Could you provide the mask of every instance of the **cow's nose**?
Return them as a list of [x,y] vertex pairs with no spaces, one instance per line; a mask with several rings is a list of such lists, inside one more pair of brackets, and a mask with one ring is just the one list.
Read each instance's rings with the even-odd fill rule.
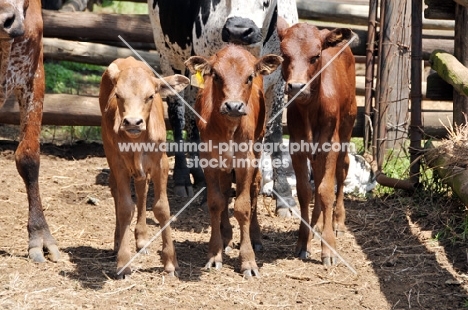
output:
[[288,93],[291,97],[291,95],[293,96],[305,89],[304,88],[306,84],[302,83],[288,83],[288,90],[287,88]]
[[12,8],[10,9],[5,11],[0,14],[0,25],[2,25],[3,30],[9,37],[13,38],[24,35],[24,26],[22,22],[17,18],[15,10]]
[[226,102],[224,106],[225,108],[226,114],[230,115],[228,116],[233,116],[237,117],[239,116],[246,115],[245,106],[243,102],[233,101],[231,102]]
[[247,45],[254,44],[262,41],[262,35],[260,30],[251,19],[248,19],[240,17],[231,17],[227,19],[225,24],[222,30],[222,41],[236,44]]
[[141,126],[143,124],[143,120],[142,118],[132,117],[126,117],[125,119],[124,117],[123,124],[125,126],[136,126],[134,127]]

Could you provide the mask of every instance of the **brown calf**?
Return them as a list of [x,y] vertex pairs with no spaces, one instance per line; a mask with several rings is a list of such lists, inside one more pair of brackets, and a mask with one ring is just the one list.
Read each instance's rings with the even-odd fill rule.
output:
[[45,83],[44,78],[42,39],[43,25],[41,11],[41,2],[37,0],[0,0],[0,46],[1,50],[0,71],[0,108],[11,94],[15,93],[20,106],[21,121],[20,125],[21,129],[20,141],[15,156],[17,169],[26,186],[29,208],[29,215],[27,227],[29,236],[29,257],[36,262],[45,262],[43,249],[49,253],[49,257],[52,261],[56,261],[61,257],[55,241],[50,232],[44,216],[40,197],[38,180],[40,161],[40,153],[39,138],[41,125]]
[[[187,67],[194,73],[198,72],[204,76],[204,88],[200,90],[195,106],[196,111],[208,122],[198,119],[197,125],[200,131],[201,141],[207,144],[211,141],[214,146],[211,150],[200,152],[201,158],[211,162],[204,170],[207,184],[207,197],[210,214],[212,231],[209,245],[207,269],[211,268],[214,263],[216,269],[222,268],[222,251],[224,246],[226,251],[232,248],[232,229],[228,217],[228,201],[231,192],[232,172],[235,171],[236,187],[236,198],[234,206],[234,215],[240,226],[241,237],[240,252],[241,271],[245,276],[258,275],[252,243],[256,249],[261,248],[260,231],[256,213],[256,207],[260,176],[258,166],[260,153],[252,149],[242,151],[238,149],[225,151],[220,154],[218,146],[222,143],[261,143],[265,126],[265,106],[263,90],[263,75],[271,74],[281,63],[282,58],[275,55],[267,55],[258,59],[241,47],[229,45],[209,59],[197,56],[189,58],[186,62]],[[246,165],[240,164],[242,160]]]
[[[188,85],[188,79],[180,75],[175,75],[164,78],[165,82],[156,78],[150,69],[143,63],[131,57],[127,58],[115,60],[104,73],[101,82],[99,99],[102,116],[102,137],[107,160],[111,171],[109,181],[111,192],[115,202],[116,222],[114,248],[117,252],[117,272],[120,279],[131,273],[131,267],[126,265],[130,260],[131,253],[129,248],[130,232],[129,226],[133,217],[135,206],[131,196],[130,181],[134,180],[137,202],[137,222],[135,230],[135,238],[137,251],[143,249],[148,241],[146,222],[146,202],[149,180],[153,180],[154,190],[154,199],[153,212],[162,228],[170,219],[170,212],[166,190],[168,174],[168,161],[166,153],[161,151],[147,151],[137,148],[124,150],[121,146],[125,143],[138,147],[152,144],[157,147],[166,142],[166,133],[161,96],[165,96],[171,93],[169,85],[176,91],[180,91]],[[163,245],[162,258],[165,271],[175,275],[178,265],[171,235],[171,230],[169,226],[162,233]]]
[[[289,28],[279,21],[278,30],[281,41],[281,50],[284,58],[282,73],[286,83],[286,91],[290,99],[298,95],[288,107],[287,120],[290,137],[290,145],[304,142],[317,144],[318,148],[314,154],[309,150],[304,149],[291,155],[292,161],[297,180],[297,189],[302,218],[309,223],[308,207],[312,197],[312,190],[309,182],[310,176],[308,172],[307,159],[311,162],[315,187],[315,203],[311,223],[329,245],[335,249],[335,232],[340,233],[344,231],[345,210],[344,205],[343,183],[347,174],[349,163],[346,145],[350,140],[357,111],[355,95],[355,60],[348,46],[309,85],[308,82],[341,50],[343,45],[352,38],[352,33],[349,29],[319,30],[314,26],[304,23],[297,24]],[[301,221],[296,253],[305,259],[310,254],[310,232],[308,227]],[[323,241],[321,258],[324,265],[336,264],[338,258]],[[335,196],[335,180],[336,178],[337,191]]]

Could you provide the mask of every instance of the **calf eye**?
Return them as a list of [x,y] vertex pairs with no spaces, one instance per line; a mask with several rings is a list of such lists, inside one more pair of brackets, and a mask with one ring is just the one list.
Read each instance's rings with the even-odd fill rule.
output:
[[212,75],[213,80],[216,82],[220,82],[221,80],[220,76],[215,72],[213,72]]
[[310,63],[313,64],[320,58],[320,55],[316,56],[314,56],[310,58]]
[[251,75],[247,78],[246,84],[251,84],[253,80],[253,74]]
[[263,3],[263,10],[267,9],[270,5],[270,0],[264,0]]
[[147,98],[147,102],[152,101],[154,98],[154,94],[152,95]]
[[116,99],[120,99],[120,96],[116,93],[115,92],[115,97]]

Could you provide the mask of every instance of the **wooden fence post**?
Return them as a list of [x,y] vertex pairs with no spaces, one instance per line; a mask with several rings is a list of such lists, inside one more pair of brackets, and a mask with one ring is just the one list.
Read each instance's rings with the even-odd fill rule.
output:
[[376,101],[376,106],[378,110],[378,119],[373,121],[379,124],[377,131],[377,154],[378,166],[381,167],[383,163],[386,148],[399,148],[407,137],[408,127],[409,123],[408,112],[410,90],[409,86],[411,57],[410,53],[411,39],[411,0],[383,0],[381,4],[381,11],[383,15],[381,29],[381,46],[379,54],[380,67],[378,75],[378,83]]
[[[454,55],[466,68],[468,65],[468,35],[467,31],[468,27],[468,8],[457,3],[456,7],[455,18],[455,30],[454,51]],[[453,96],[453,121],[455,125],[460,125],[466,123],[466,117],[468,117],[468,97],[460,94],[459,92],[454,89]]]

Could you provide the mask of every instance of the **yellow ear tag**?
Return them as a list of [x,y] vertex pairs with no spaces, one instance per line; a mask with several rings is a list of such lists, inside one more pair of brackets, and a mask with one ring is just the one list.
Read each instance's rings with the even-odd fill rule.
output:
[[204,79],[201,71],[197,71],[196,73],[191,76],[191,85],[200,88],[204,88]]

